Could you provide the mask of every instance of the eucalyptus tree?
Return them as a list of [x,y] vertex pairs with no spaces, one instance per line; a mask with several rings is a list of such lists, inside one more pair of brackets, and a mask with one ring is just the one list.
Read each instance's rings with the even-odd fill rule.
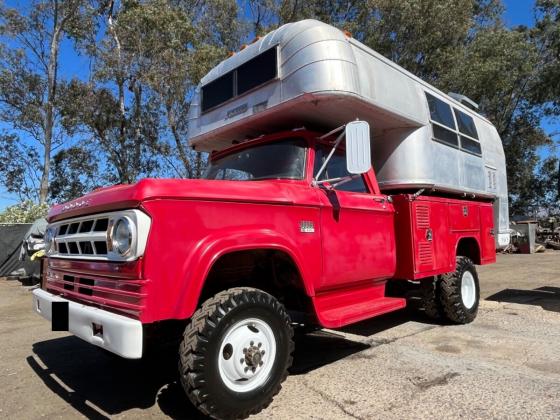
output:
[[[67,38],[79,43],[93,34],[95,8],[88,0],[31,0],[26,7],[12,8],[0,4],[0,35],[4,44],[0,59],[0,121],[10,128],[2,136],[2,143],[10,142],[12,151],[22,154],[31,154],[29,161],[22,160],[17,168],[12,167],[18,163],[3,164],[0,168],[8,169],[4,179],[10,180],[17,179],[27,184],[23,190],[18,191],[16,183],[3,183],[10,192],[18,192],[44,203],[48,197],[51,157],[53,151],[64,143],[64,135],[58,124],[58,103],[64,99],[58,96],[60,81],[60,49],[62,41]],[[2,161],[10,160],[10,155],[1,155]]]
[[[122,54],[130,59],[129,74],[134,75],[134,85],[136,89],[143,86],[163,115],[162,123],[166,125],[167,131],[173,141],[165,143],[171,147],[168,154],[162,157],[174,170],[175,176],[196,177],[200,174],[202,157],[188,150],[186,143],[187,125],[187,116],[193,89],[196,82],[193,78],[201,77],[206,71],[205,63],[216,60],[217,51],[211,48],[205,48],[199,41],[197,31],[190,16],[182,9],[162,0],[155,0],[129,5],[120,11],[114,29],[122,43]],[[162,138],[164,133],[160,132]]]

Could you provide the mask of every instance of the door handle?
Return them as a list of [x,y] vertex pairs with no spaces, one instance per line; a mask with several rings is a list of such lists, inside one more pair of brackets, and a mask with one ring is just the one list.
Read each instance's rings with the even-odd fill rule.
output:
[[374,197],[373,200],[382,204],[383,204],[387,201],[386,200],[385,198],[378,197]]
[[426,240],[428,241],[432,241],[433,239],[433,232],[431,228],[428,228],[426,231]]

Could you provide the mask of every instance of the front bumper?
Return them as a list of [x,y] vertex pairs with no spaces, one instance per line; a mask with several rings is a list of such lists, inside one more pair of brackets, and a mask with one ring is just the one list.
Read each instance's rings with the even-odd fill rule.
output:
[[[141,358],[143,345],[143,330],[141,322],[97,308],[70,301],[40,289],[34,289],[33,294],[33,310],[48,320],[52,322],[51,302],[68,302],[68,326],[69,332],[86,341],[128,359],[136,359]],[[94,334],[93,323],[102,326],[102,334]]]

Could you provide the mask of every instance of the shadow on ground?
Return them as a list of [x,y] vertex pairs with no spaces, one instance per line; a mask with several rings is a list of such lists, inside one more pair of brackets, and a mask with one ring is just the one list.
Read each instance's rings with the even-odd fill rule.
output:
[[[162,412],[169,417],[184,419],[199,419],[204,418],[188,400],[178,380],[177,367],[178,360],[176,348],[172,346],[159,350],[146,359],[138,360],[125,360],[72,336],[60,338],[36,343],[33,347],[34,355],[27,358],[27,362],[48,388],[87,418],[107,418],[131,409],[145,409],[157,404]],[[294,375],[303,374],[363,351],[371,346],[362,342],[350,340],[335,332],[319,330],[311,333],[297,333],[293,364],[290,373]],[[344,329],[344,331],[368,336],[417,318],[424,322],[424,318],[412,311],[405,310],[368,320]]]
[[548,311],[560,312],[560,288],[556,287],[550,287],[546,286],[531,290],[511,289],[506,289],[486,298],[486,300],[539,306]]

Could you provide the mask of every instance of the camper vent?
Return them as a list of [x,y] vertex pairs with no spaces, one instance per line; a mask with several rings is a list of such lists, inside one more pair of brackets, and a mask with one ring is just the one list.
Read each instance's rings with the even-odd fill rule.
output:
[[448,92],[448,96],[449,96],[462,104],[467,107],[475,111],[478,111],[479,107],[479,105],[471,99],[464,95],[453,92]]

